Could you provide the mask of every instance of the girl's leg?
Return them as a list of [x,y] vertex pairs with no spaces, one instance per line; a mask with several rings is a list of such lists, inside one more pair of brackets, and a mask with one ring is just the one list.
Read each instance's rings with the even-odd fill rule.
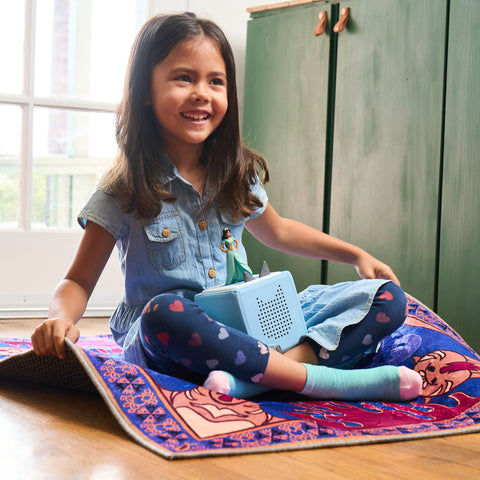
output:
[[370,401],[404,401],[416,398],[421,393],[422,379],[418,373],[405,367],[385,366],[367,369],[343,370],[324,366],[299,363],[284,355],[272,350],[264,376],[257,384],[253,385],[239,380],[229,373],[222,371],[215,371],[211,373],[204,384],[207,388],[237,397],[245,398],[263,393],[272,388],[293,391],[315,399],[335,400]]
[[[350,371],[337,370],[321,366],[305,365],[274,351],[244,333],[225,326],[208,318],[197,304],[178,296],[169,294],[165,294],[154,298],[145,308],[141,318],[140,331],[142,346],[150,366],[162,370],[166,365],[179,364],[198,372],[206,374],[216,369],[225,370],[231,377],[240,379],[243,385],[261,386],[299,392],[315,398],[340,398],[377,400],[381,399],[394,401],[403,399],[401,373],[397,367],[379,367],[390,371],[367,372],[364,376],[361,370],[356,370],[353,376]],[[241,396],[248,396],[259,392],[241,394],[230,390],[229,394]]]
[[380,343],[381,340],[395,331],[402,325],[405,319],[407,302],[405,294],[399,286],[392,282],[388,282],[379,288],[369,311],[360,323],[346,327],[342,333],[338,348],[331,352],[311,341],[309,342],[314,350],[319,365],[341,368],[350,368],[354,366],[366,351]]
[[[347,371],[326,367],[336,365],[361,356],[366,350],[397,329],[405,320],[406,299],[402,290],[392,282],[384,285],[378,292],[369,313],[361,323],[345,330],[342,339],[342,348],[330,356],[321,351],[320,347],[314,348],[308,342],[302,343],[282,356],[276,352],[271,352],[269,362],[263,379],[255,386],[240,381],[228,373],[215,371],[208,378],[204,385],[211,389],[237,396],[244,397],[262,393],[268,389],[260,386],[297,391],[316,398],[363,400],[404,400],[415,398],[420,393],[421,383],[419,375],[405,367],[396,367],[388,366],[371,369]],[[299,363],[305,363],[305,372],[297,369]],[[305,381],[303,387],[298,386]]]
[[210,319],[197,304],[182,297],[171,294],[162,294],[151,300],[142,313],[139,332],[141,344],[149,366],[158,371],[172,375],[186,377],[185,373],[192,370],[205,375],[216,369],[226,370],[244,381],[257,383],[264,373],[267,365],[270,351],[265,345],[244,333]]

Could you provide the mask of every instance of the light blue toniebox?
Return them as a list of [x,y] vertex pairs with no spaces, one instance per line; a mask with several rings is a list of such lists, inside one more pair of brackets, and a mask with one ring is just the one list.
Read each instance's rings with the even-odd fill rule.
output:
[[275,272],[249,281],[220,286],[205,290],[195,296],[194,301],[203,308],[205,312],[210,318],[244,332],[281,352],[285,351],[298,344],[301,337],[307,333],[304,318],[300,307],[294,282],[289,271]]

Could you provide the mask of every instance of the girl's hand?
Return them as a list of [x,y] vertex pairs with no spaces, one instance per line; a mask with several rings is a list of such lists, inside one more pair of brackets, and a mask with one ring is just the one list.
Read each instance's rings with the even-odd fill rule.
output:
[[387,265],[381,262],[366,252],[362,252],[357,261],[354,265],[360,277],[366,279],[385,279],[390,280],[400,286],[400,283],[398,279],[391,268]]
[[78,339],[80,335],[80,331],[75,325],[71,324],[60,318],[46,319],[36,328],[31,337],[33,349],[38,356],[55,356],[61,359],[66,358],[65,349],[65,338],[68,338],[75,343]]

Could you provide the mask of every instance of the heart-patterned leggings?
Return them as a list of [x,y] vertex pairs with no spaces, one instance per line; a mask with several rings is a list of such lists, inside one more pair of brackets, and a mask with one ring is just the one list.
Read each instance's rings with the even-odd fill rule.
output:
[[[206,376],[213,370],[225,370],[240,380],[256,383],[263,377],[269,358],[269,351],[266,345],[244,333],[209,318],[197,304],[180,296],[172,294],[160,294],[152,299],[146,306],[142,314],[140,326],[140,340],[149,367],[160,372],[201,384]],[[369,312],[360,323],[344,328],[339,346],[335,351],[328,351],[311,341],[320,365],[348,368],[352,360],[357,361],[364,353],[398,328],[405,320],[406,298],[402,290],[395,283],[389,282],[379,288]]]
[[268,363],[269,353],[267,346],[242,332],[210,319],[197,304],[180,296],[172,294],[162,294],[153,298],[146,306],[142,314],[140,326],[140,340],[148,365],[155,370],[180,378],[184,378],[197,383],[203,383],[203,379],[213,370],[225,370],[243,380],[256,383],[262,377]]

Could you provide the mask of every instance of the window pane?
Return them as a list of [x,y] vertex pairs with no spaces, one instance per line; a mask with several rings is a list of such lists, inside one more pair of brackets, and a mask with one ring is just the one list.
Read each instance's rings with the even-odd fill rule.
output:
[[43,0],[37,4],[35,81],[35,94],[41,96],[56,96],[117,103],[121,97],[127,62],[133,40],[138,30],[146,17],[146,0]]
[[80,112],[67,110],[36,108],[34,114],[32,228],[77,228],[76,216],[94,190],[101,176],[109,166],[116,152],[114,132],[114,115],[109,113]]
[[0,105],[0,139],[0,228],[17,227],[18,217],[19,179],[21,120],[21,108],[16,106]]
[[19,0],[13,2],[9,0],[0,0],[0,63],[3,72],[0,76],[0,93],[18,94],[23,92],[23,67],[24,25],[25,18],[24,1]]

